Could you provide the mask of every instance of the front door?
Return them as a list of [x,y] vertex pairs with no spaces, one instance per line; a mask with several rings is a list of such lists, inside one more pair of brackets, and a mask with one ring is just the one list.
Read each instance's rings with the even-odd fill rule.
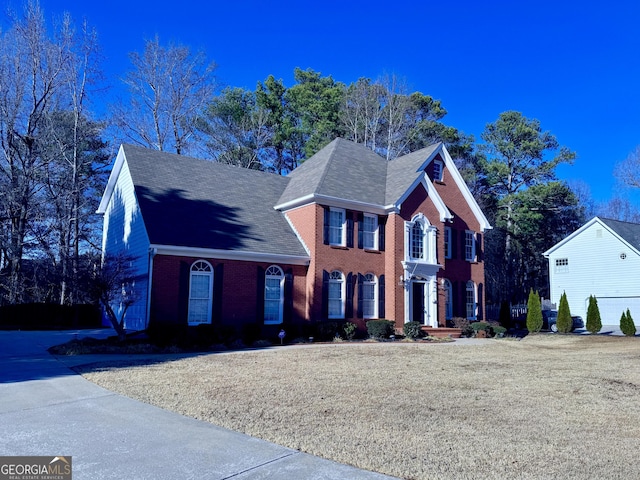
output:
[[412,300],[411,302],[412,310],[411,320],[417,322],[421,324],[425,324],[425,315],[426,311],[425,306],[425,294],[426,284],[423,282],[418,282],[414,281],[412,284],[412,288],[411,292]]

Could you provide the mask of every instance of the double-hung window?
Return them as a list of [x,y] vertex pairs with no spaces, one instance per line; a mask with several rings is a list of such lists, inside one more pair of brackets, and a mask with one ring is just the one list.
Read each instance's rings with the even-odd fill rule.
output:
[[346,242],[346,229],[345,225],[346,217],[345,209],[331,208],[329,214],[329,245],[345,246]]
[[466,285],[466,315],[468,320],[472,320],[476,319],[476,307],[477,305],[476,300],[475,285],[473,281],[468,281]]
[[425,234],[424,227],[421,222],[415,221],[411,227],[410,236],[410,253],[411,259],[421,260],[425,260]]
[[444,227],[444,255],[446,259],[451,259],[452,257],[452,232],[451,227]]
[[333,319],[344,318],[345,314],[345,300],[346,296],[345,291],[345,282],[344,275],[339,271],[332,271],[329,276],[328,289],[328,318]]
[[377,283],[375,275],[370,272],[362,277],[363,278],[361,291],[363,296],[362,301],[362,312],[365,319],[377,318]]
[[569,265],[568,258],[558,258],[556,259],[555,260],[555,273],[568,273],[569,271]]
[[476,261],[476,249],[475,247],[476,243],[476,239],[475,232],[466,229],[465,234],[465,260],[471,262]]
[[378,250],[378,219],[377,215],[364,214],[362,223],[363,229],[363,237],[362,235],[363,247],[365,249],[374,250]]
[[284,289],[284,274],[281,268],[277,266],[270,266],[265,273],[264,311],[264,324],[279,324],[283,322]]
[[211,323],[212,311],[213,285],[213,269],[210,263],[203,260],[199,260],[193,263],[190,270],[189,296],[188,313],[188,324],[193,325]]

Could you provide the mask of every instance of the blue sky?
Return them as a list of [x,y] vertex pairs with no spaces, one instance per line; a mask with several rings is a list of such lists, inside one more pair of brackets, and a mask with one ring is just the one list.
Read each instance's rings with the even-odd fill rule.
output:
[[347,84],[363,76],[374,78],[389,72],[405,78],[411,90],[437,97],[449,112],[444,122],[476,137],[505,110],[515,110],[540,121],[543,129],[552,132],[562,144],[577,152],[578,157],[573,166],[559,168],[560,178],[585,182],[597,202],[625,192],[616,185],[612,174],[615,163],[625,158],[640,142],[640,27],[640,1],[593,2],[545,0],[537,2],[491,1],[340,1],[188,1],[177,2],[121,0],[98,2],[71,0],[40,0],[48,19],[68,10],[76,21],[85,18],[99,31],[107,83],[116,88],[120,76],[130,68],[126,53],[143,48],[143,40],[158,34],[162,43],[172,41],[207,51],[208,57],[218,64],[217,75],[222,84],[254,89],[257,82],[272,74],[291,86],[294,67],[312,68]]

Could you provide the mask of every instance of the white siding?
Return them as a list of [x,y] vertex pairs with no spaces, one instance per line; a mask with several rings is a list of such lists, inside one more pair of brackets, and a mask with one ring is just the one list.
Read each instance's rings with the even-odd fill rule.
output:
[[[566,292],[571,314],[582,316],[585,321],[589,295],[594,295],[599,298],[598,302],[603,324],[607,325],[618,324],[621,314],[620,305],[627,304],[633,316],[640,318],[640,309],[634,314],[634,308],[639,308],[640,286],[640,256],[600,223],[596,222],[549,254],[550,284],[551,300],[557,307],[562,293]],[[567,271],[563,273],[555,272],[556,259],[568,259]],[[626,258],[622,259],[620,254],[625,254]]]
[[104,214],[102,247],[105,254],[113,254],[124,251],[136,258],[135,266],[137,273],[136,286],[138,301],[128,309],[125,320],[126,328],[130,330],[140,330],[146,328],[148,285],[149,253],[150,242],[139,209],[130,172],[125,160],[119,173],[115,187]]

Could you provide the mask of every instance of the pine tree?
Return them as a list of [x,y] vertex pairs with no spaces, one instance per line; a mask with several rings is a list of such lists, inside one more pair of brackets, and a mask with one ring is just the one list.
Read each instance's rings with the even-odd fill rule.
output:
[[636,328],[628,308],[622,315],[620,321],[620,328],[623,333],[627,336],[634,336],[636,332]]
[[589,303],[587,313],[586,328],[590,333],[595,334],[599,332],[602,326],[601,318],[598,305],[597,300],[595,296],[591,295],[589,298]]
[[541,304],[540,298],[538,292],[534,292],[532,288],[530,291],[527,306],[527,314],[526,323],[529,333],[537,333],[541,330],[543,323]]
[[563,333],[570,333],[572,329],[572,320],[568,302],[566,295],[564,291],[560,299],[558,312],[557,323],[558,332]]

